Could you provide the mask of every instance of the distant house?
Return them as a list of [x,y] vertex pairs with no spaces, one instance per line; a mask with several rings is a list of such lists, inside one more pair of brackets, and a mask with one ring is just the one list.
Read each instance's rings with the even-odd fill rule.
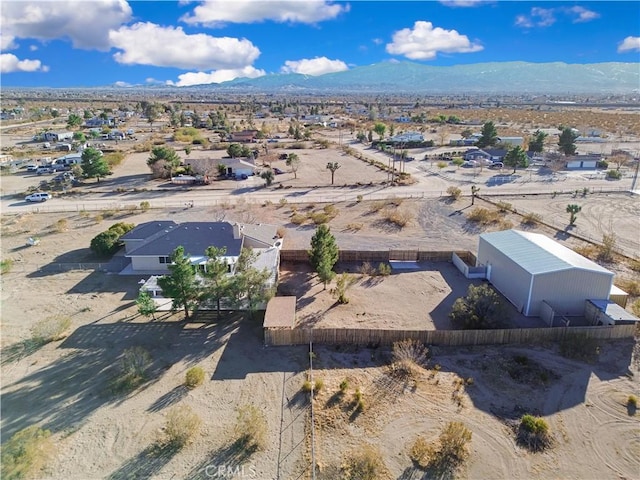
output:
[[224,158],[217,161],[218,165],[224,165],[226,171],[226,175],[231,176],[236,176],[236,177],[244,175],[250,176],[254,175],[258,169],[255,164],[250,161],[237,158]]
[[282,246],[282,240],[277,234],[277,226],[262,224],[243,224],[224,222],[187,222],[179,224],[172,221],[156,221],[141,224],[120,238],[125,246],[125,256],[131,263],[120,273],[126,275],[142,275],[146,274],[161,275],[168,273],[173,251],[180,246],[184,247],[185,253],[189,255],[190,262],[197,271],[206,271],[206,249],[211,246],[226,249],[225,259],[229,266],[229,273],[233,274],[239,255],[243,248],[250,248],[259,254],[259,259],[264,253],[265,257],[259,263],[276,274],[279,263],[279,251]]
[[117,120],[113,117],[107,117],[106,119],[99,117],[94,117],[94,118],[86,120],[84,125],[86,128],[103,127],[110,127],[115,126]]
[[498,143],[503,144],[501,145],[516,146],[520,146],[522,147],[524,143],[524,137],[514,136],[512,137],[497,137]]
[[48,131],[50,132],[46,132],[42,135],[43,141],[54,142],[59,142],[67,140],[73,140],[73,132],[52,132]]
[[392,137],[388,140],[392,143],[401,143],[420,142],[424,142],[424,137],[421,133],[417,132],[404,132],[406,133],[399,134]]
[[230,140],[236,142],[252,142],[257,136],[259,130],[245,130],[237,132],[232,132],[230,136]]
[[598,154],[587,154],[583,155],[578,155],[567,158],[566,169],[597,169],[598,163],[602,160],[602,156]]

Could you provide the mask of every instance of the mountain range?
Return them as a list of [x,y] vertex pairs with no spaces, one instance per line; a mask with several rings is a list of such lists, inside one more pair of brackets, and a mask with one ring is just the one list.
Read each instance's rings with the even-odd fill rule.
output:
[[439,94],[492,93],[515,94],[622,94],[640,92],[640,63],[608,63],[586,64],[507,62],[472,64],[443,67],[430,66],[407,62],[386,62],[368,66],[356,67],[346,71],[315,76],[296,74],[271,74],[253,79],[239,78],[219,84],[203,85],[190,88],[256,92],[290,91],[294,93],[402,93]]

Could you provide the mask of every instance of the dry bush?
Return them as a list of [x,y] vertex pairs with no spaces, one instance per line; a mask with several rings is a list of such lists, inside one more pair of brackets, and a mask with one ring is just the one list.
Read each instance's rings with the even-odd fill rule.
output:
[[63,316],[52,316],[37,322],[31,330],[32,336],[32,340],[41,345],[51,342],[63,339],[67,336],[67,331],[71,325],[71,318]]
[[152,361],[149,352],[141,347],[132,347],[125,350],[120,360],[120,371],[118,376],[113,380],[111,388],[114,393],[128,393],[146,381],[146,372]]
[[370,276],[372,277],[376,275],[376,271],[372,264],[369,262],[363,262],[361,266],[359,268],[359,273],[366,276]]
[[628,267],[632,270],[636,272],[640,272],[640,260],[635,259],[631,259],[630,261],[629,259]]
[[307,218],[307,216],[305,215],[296,213],[292,216],[290,222],[296,225],[301,225],[306,222]]
[[413,217],[411,213],[407,211],[393,210],[386,210],[384,213],[384,217],[386,221],[400,228],[404,228],[406,226],[411,223]]
[[185,377],[185,386],[190,389],[192,389],[200,385],[204,382],[205,377],[205,373],[202,367],[198,366],[195,366],[187,370]]
[[508,230],[513,228],[513,222],[507,219],[501,219],[498,224],[497,228],[502,231],[503,230]]
[[331,205],[326,205],[323,209],[324,213],[331,219],[335,218],[338,214],[339,212],[337,208],[334,205],[330,204]]
[[58,233],[61,233],[67,231],[69,223],[67,219],[63,218],[58,220],[57,220],[55,224],[53,226],[53,230]]
[[4,259],[0,261],[0,274],[2,275],[10,273],[13,267],[14,262],[13,259],[8,258],[10,259]]
[[94,222],[97,224],[101,223],[103,220],[104,216],[99,214],[94,216]]
[[149,152],[152,150],[153,145],[151,141],[145,141],[134,145],[132,150],[136,153]]
[[146,201],[142,201],[139,205],[142,212],[147,212],[150,208],[150,202]]
[[521,421],[518,427],[516,440],[518,444],[532,451],[536,452],[544,450],[548,448],[552,445],[552,438],[550,434],[548,425],[544,419],[527,414],[525,414],[521,419]]
[[585,245],[583,246],[577,246],[573,248],[575,252],[583,256],[592,260],[596,260],[598,255],[598,251],[596,247],[592,245]]
[[38,473],[44,466],[53,453],[54,445],[50,437],[51,435],[50,431],[41,429],[37,425],[33,425],[15,433],[11,438],[2,445],[1,460],[1,478],[4,480],[18,480],[24,478],[43,478]]
[[631,307],[632,313],[638,317],[640,317],[640,299],[634,302]]
[[385,263],[379,263],[377,270],[377,274],[380,276],[384,276],[385,277],[390,275],[391,273],[391,267],[389,264]]
[[309,215],[309,217],[315,225],[325,224],[328,223],[332,218],[324,212],[314,212]]
[[421,342],[411,339],[398,341],[393,343],[392,352],[392,361],[390,368],[393,376],[403,379],[408,379],[415,380],[420,374],[422,369],[426,367],[428,361],[429,353],[428,349]]
[[385,208],[386,205],[384,201],[378,201],[371,203],[368,207],[368,212],[371,214],[376,213],[380,211]]
[[235,433],[239,441],[245,449],[251,451],[262,450],[266,447],[267,437],[267,423],[263,412],[253,405],[244,405],[238,409],[238,414],[235,429]]
[[538,224],[542,221],[542,216],[536,213],[531,212],[526,214],[522,216],[521,223],[522,224],[528,226],[534,226]]
[[453,186],[449,186],[446,191],[446,192],[449,196],[455,200],[459,199],[462,193],[462,191],[459,187]]
[[600,352],[599,343],[597,339],[587,337],[585,334],[574,334],[572,335],[568,335],[559,341],[559,351],[562,356],[573,359],[592,363],[596,361]]
[[616,241],[616,236],[614,232],[610,234],[603,234],[602,244],[599,248],[597,257],[599,261],[608,263],[613,262],[614,258],[614,252]]
[[472,438],[472,432],[461,422],[449,422],[443,429],[440,434],[437,442],[430,444],[420,436],[411,446],[409,454],[411,459],[417,467],[431,472],[433,478],[451,478],[456,470],[465,462],[469,454],[468,444]]
[[435,452],[434,446],[430,444],[422,437],[418,437],[412,445],[409,451],[409,456],[413,463],[418,467],[424,470],[428,468],[430,459],[432,458]]
[[634,297],[640,296],[640,282],[637,280],[625,278],[619,278],[615,280],[615,285],[620,288],[631,296]]
[[349,454],[343,468],[342,480],[374,480],[388,477],[388,471],[382,459],[381,453],[374,447],[370,445],[365,445],[360,449]]
[[398,207],[403,203],[404,199],[396,197],[391,197],[393,198],[388,199],[388,204],[393,206]]
[[199,416],[188,406],[178,406],[171,409],[167,415],[165,427],[165,432],[169,445],[178,449],[186,445],[189,441],[198,431],[202,422]]
[[498,209],[501,213],[506,213],[504,212],[512,211],[513,207],[511,203],[506,202],[502,201],[498,201],[496,205]]
[[362,223],[350,223],[346,225],[345,230],[355,232],[357,232],[364,228],[364,224]]
[[284,238],[286,235],[287,231],[285,227],[280,226],[279,228],[278,226],[276,233],[279,238]]
[[485,208],[479,207],[475,207],[467,216],[467,220],[478,223],[482,225],[486,225],[499,222],[501,219],[501,215],[496,211],[491,211]]

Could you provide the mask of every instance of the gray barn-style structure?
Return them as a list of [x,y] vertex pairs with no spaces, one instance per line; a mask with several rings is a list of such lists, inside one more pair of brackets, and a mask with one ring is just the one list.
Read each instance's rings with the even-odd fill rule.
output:
[[572,316],[584,316],[586,299],[608,299],[612,288],[614,273],[544,235],[516,230],[504,230],[480,235],[477,259],[477,266],[487,267],[486,277],[495,288],[499,291],[525,316],[540,316],[545,303],[559,315]]

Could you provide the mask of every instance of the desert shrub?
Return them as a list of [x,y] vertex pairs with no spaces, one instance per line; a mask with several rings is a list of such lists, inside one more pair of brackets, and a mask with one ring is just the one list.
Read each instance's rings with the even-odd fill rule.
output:
[[264,414],[256,407],[252,405],[244,405],[238,409],[238,414],[235,429],[235,433],[241,445],[249,451],[262,450],[266,447],[267,437],[267,423]]
[[202,367],[198,366],[195,366],[187,370],[185,377],[185,387],[192,389],[200,385],[204,382],[205,373]]
[[618,278],[614,284],[623,290],[633,297],[640,296],[640,282],[636,280],[624,278]]
[[276,233],[279,238],[284,238],[286,235],[287,231],[285,227],[280,226],[279,228],[278,226]]
[[53,227],[55,232],[60,233],[64,232],[68,230],[68,220],[64,218],[57,220]]
[[133,151],[137,153],[148,152],[152,151],[152,145],[151,141],[144,141],[146,142],[141,142],[133,146]]
[[310,393],[312,391],[313,385],[308,379],[304,381],[301,387],[302,391],[306,393]]
[[339,385],[339,389],[341,393],[345,394],[349,386],[349,383],[347,379],[345,379],[347,378],[343,379]]
[[13,267],[14,263],[12,259],[4,259],[0,261],[0,274],[4,275],[10,273]]
[[278,203],[279,203],[279,206],[282,207],[286,206],[288,202],[286,198],[281,198]]
[[633,259],[629,261],[628,265],[630,269],[636,272],[640,272],[640,260],[634,259]]
[[336,299],[338,304],[349,304],[349,299],[346,294],[349,288],[356,282],[356,278],[354,276],[347,273],[343,273],[338,275],[336,279],[336,286],[331,292]]
[[345,228],[346,230],[356,232],[361,230],[364,226],[364,224],[362,223],[348,223]]
[[453,476],[453,472],[463,464],[469,455],[468,444],[472,438],[472,432],[461,422],[450,422],[442,429],[437,442],[430,444],[420,436],[412,445],[409,454],[411,459],[415,465],[424,470],[431,471],[435,478],[449,478]]
[[114,210],[108,209],[110,210],[104,210],[102,214],[104,218],[110,218],[116,215],[116,211]]
[[324,207],[323,210],[326,215],[332,218],[335,218],[338,214],[339,212],[335,205],[329,204]]
[[319,392],[324,386],[324,381],[321,379],[317,379],[315,382],[314,388],[314,392]]
[[627,406],[629,406],[633,408],[637,408],[638,400],[636,396],[634,395],[630,395],[627,400]]
[[378,275],[383,276],[389,276],[391,272],[391,267],[389,264],[385,263],[379,263],[377,271]]
[[363,262],[361,266],[359,268],[359,273],[366,276],[375,276],[376,272],[374,267],[373,266],[370,262]]
[[71,318],[64,316],[52,316],[39,321],[31,328],[32,340],[41,345],[44,344],[59,340],[65,337],[67,331],[71,325]]
[[356,196],[356,202],[359,203],[363,201],[363,195],[360,194]]
[[610,179],[615,179],[617,180],[622,178],[622,174],[620,171],[614,170],[608,170],[607,173],[606,177]]
[[445,169],[443,168],[447,167],[447,163],[443,161],[440,161],[436,164],[439,169]]
[[466,329],[481,329],[498,328],[501,326],[504,315],[505,309],[504,303],[499,295],[488,284],[482,284],[477,286],[473,285],[469,286],[466,297],[458,298],[454,303],[450,315],[451,319]]
[[50,431],[41,429],[37,425],[33,425],[15,433],[11,438],[2,445],[1,456],[1,476],[3,480],[17,480],[25,478],[40,477],[37,472],[43,468],[53,451],[53,445]]
[[416,379],[419,375],[421,371],[426,365],[428,358],[429,351],[421,342],[411,339],[406,339],[393,343],[392,352],[392,356],[391,371],[393,375],[405,379]]
[[502,201],[498,201],[496,205],[498,209],[501,213],[507,212],[512,210],[513,207],[511,203],[506,202]]
[[99,214],[94,216],[94,221],[97,225],[98,224],[102,222],[104,218],[103,215]]
[[640,299],[634,302],[631,307],[632,313],[638,317],[640,317]]
[[512,229],[514,225],[512,224],[514,223],[507,219],[501,219],[498,224],[498,229],[502,231]]
[[402,198],[396,197],[392,197],[388,199],[388,204],[397,207],[399,206],[403,203],[404,199]]
[[146,201],[142,201],[139,206],[140,208],[143,212],[147,212],[150,208],[150,202]]
[[527,414],[522,416],[518,429],[516,439],[518,444],[534,452],[541,451],[551,446],[552,442],[552,438],[550,434],[548,424],[544,419]]
[[612,262],[614,259],[614,252],[616,241],[616,237],[614,233],[609,234],[603,234],[602,243],[599,248],[598,256],[598,260],[605,262]]
[[486,225],[497,222],[501,220],[501,215],[496,211],[491,211],[485,208],[477,207],[467,215],[468,220],[478,223],[482,225]]
[[376,213],[382,210],[385,206],[385,202],[381,201],[377,201],[372,203],[368,206],[368,209],[369,213]]
[[178,406],[171,409],[167,414],[165,426],[165,432],[169,445],[178,449],[186,445],[189,441],[198,431],[202,422],[199,416],[188,406]]
[[104,155],[104,159],[110,167],[114,167],[120,165],[123,161],[125,157],[124,153],[122,152],[114,152]]
[[309,215],[309,217],[315,225],[325,224],[328,223],[331,219],[333,217],[331,217],[324,212],[314,212]]
[[522,225],[532,226],[536,225],[542,221],[542,216],[536,213],[531,212],[523,215],[521,221]]
[[583,334],[575,334],[573,335],[568,335],[559,342],[559,351],[562,356],[573,359],[588,362],[594,362],[597,358],[600,352],[598,339],[590,338]]
[[447,194],[452,198],[456,200],[460,198],[462,191],[459,187],[453,186],[449,186],[446,191]]
[[307,216],[306,215],[295,213],[291,218],[291,223],[295,224],[296,225],[301,225],[307,220]]
[[143,347],[132,347],[125,350],[120,360],[120,370],[119,374],[114,380],[112,384],[112,391],[115,393],[128,393],[146,381],[146,373],[148,368],[151,364],[151,356]]
[[572,248],[577,253],[585,257],[594,260],[598,259],[597,258],[598,252],[596,247],[592,245],[586,245],[582,246],[578,246]]
[[411,221],[412,217],[411,213],[407,211],[393,210],[387,210],[384,215],[386,221],[400,228],[403,228],[408,225]]
[[348,456],[343,469],[342,480],[373,480],[386,478],[388,474],[387,469],[383,462],[380,452],[372,446],[366,445],[357,451],[351,452]]

